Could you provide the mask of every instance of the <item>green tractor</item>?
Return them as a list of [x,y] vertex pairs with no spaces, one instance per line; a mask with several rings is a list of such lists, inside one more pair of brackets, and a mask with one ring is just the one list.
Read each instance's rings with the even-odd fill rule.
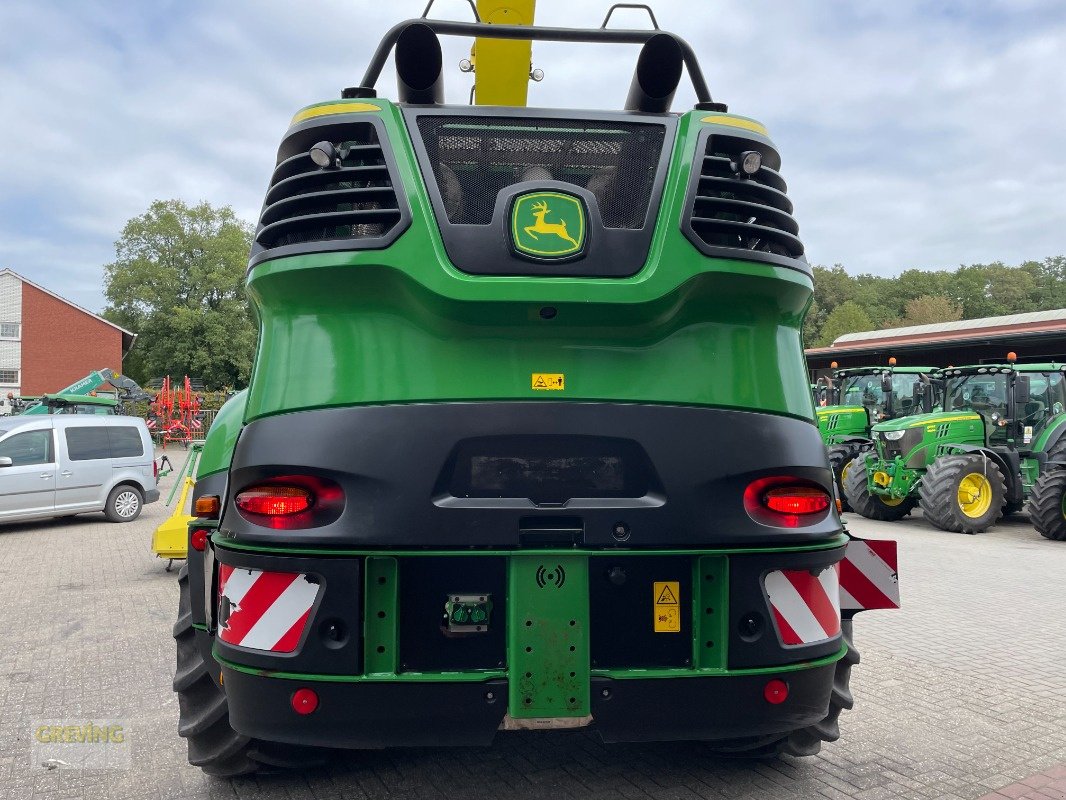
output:
[[[1005,364],[950,367],[935,374],[934,381],[943,384],[943,400],[939,411],[884,422],[873,426],[875,450],[854,462],[843,484],[851,508],[870,519],[891,520],[901,519],[920,503],[925,518],[942,530],[974,534],[989,529],[1001,516],[1019,511],[1028,500],[1051,494],[1051,486],[1035,493],[1034,486],[1047,466],[1066,459],[1066,367],[1058,364],[1015,364],[1013,352]],[[1038,529],[1045,525],[1034,516]]]
[[[689,44],[660,30],[564,29],[420,19],[396,25],[380,45],[360,86],[297,112],[280,146],[250,256],[247,290],[262,328],[249,387],[221,408],[206,439],[196,477],[186,567],[180,572],[175,689],[190,762],[218,776],[313,763],[322,749],[490,744],[498,731],[591,728],[605,741],[703,740],[716,752],[811,755],[838,736],[838,716],[851,705],[852,618],[857,611],[898,605],[894,544],[849,538],[832,504],[833,478],[815,423],[799,332],[814,289],[775,148],[763,126],[712,101]],[[642,44],[625,109],[614,112],[442,104],[440,35],[509,40]],[[685,66],[700,104],[682,115],[668,111]],[[373,84],[394,49],[399,101],[378,98]],[[516,63],[518,79],[529,80],[528,57]],[[479,48],[478,71],[493,69]]]
[[819,431],[827,448],[843,510],[851,510],[843,489],[844,480],[855,458],[873,448],[872,426],[881,422],[932,410],[938,399],[936,384],[927,378],[935,369],[931,367],[898,367],[895,358],[890,358],[888,367],[874,366],[837,369],[837,362],[832,362],[832,379],[819,384],[822,388],[820,396],[827,403],[817,408],[816,413]]

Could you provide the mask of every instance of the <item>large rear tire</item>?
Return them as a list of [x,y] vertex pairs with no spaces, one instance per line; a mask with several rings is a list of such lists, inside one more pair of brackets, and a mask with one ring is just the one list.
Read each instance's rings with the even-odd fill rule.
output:
[[325,761],[326,751],[255,740],[234,731],[229,724],[227,697],[214,678],[217,665],[206,663],[196,642],[192,621],[188,566],[183,564],[178,574],[179,592],[178,618],[173,629],[177,650],[177,665],[173,685],[179,701],[179,734],[188,740],[188,759],[190,764],[200,767],[207,774],[222,777],[234,777],[270,770],[307,768],[317,766]]
[[1034,526],[1041,535],[1051,540],[1066,541],[1066,508],[1063,503],[1066,499],[1066,469],[1053,469],[1044,473],[1033,486],[1029,501],[1029,515]]
[[842,638],[847,648],[845,655],[836,662],[833,686],[827,713],[823,719],[809,726],[782,736],[774,736],[710,743],[710,749],[714,755],[723,757],[744,758],[773,758],[783,754],[795,756],[813,756],[819,752],[823,743],[840,739],[839,718],[841,711],[854,707],[854,701],[850,688],[850,678],[852,667],[860,661],[860,655],[853,643],[853,625],[851,619],[841,621]]
[[983,532],[991,528],[1002,515],[1006,492],[1005,479],[996,462],[981,455],[957,455],[938,458],[929,467],[920,487],[920,502],[925,518],[941,530],[971,534]]
[[860,458],[852,461],[844,480],[844,492],[852,509],[866,518],[882,521],[897,521],[910,514],[915,505],[915,501],[909,497],[898,500],[890,500],[869,491],[867,477],[868,467],[864,460]]
[[844,493],[843,479],[850,470],[854,460],[860,452],[860,447],[856,445],[835,445],[828,448],[828,457],[835,477],[837,488],[837,494],[841,501],[842,511],[851,511],[852,509]]

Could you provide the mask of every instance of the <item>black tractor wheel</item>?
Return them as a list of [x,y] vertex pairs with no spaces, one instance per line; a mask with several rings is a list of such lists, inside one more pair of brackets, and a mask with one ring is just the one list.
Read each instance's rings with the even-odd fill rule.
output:
[[326,751],[259,741],[234,732],[229,723],[227,697],[217,681],[217,665],[205,661],[196,642],[192,621],[188,566],[183,564],[178,574],[179,592],[178,617],[173,629],[177,650],[177,665],[173,685],[179,701],[179,735],[188,739],[188,763],[200,767],[207,774],[222,777],[234,777],[260,772],[316,767],[324,763]]
[[867,476],[868,466],[862,458],[853,460],[844,478],[844,493],[851,507],[854,511],[867,518],[882,521],[896,521],[908,515],[916,504],[912,498],[892,499],[871,493],[868,487]]
[[833,687],[827,714],[823,719],[809,726],[783,736],[755,737],[749,739],[710,743],[710,749],[715,756],[738,758],[772,758],[782,754],[797,756],[814,756],[820,751],[822,743],[836,741],[840,738],[839,721],[840,712],[853,708],[854,700],[850,690],[850,678],[852,667],[860,661],[860,655],[853,643],[853,627],[851,619],[841,621],[842,638],[847,648],[845,655],[836,663]]
[[1058,541],[1066,541],[1066,486],[1066,469],[1053,469],[1044,473],[1033,486],[1029,501],[1029,512],[1032,523],[1038,532],[1046,538]]
[[981,455],[942,456],[930,465],[920,487],[920,502],[925,518],[941,530],[974,534],[989,530],[1002,515],[1006,491],[1004,477],[996,462]]
[[853,461],[860,452],[860,448],[856,445],[835,445],[827,449],[828,457],[835,477],[837,488],[837,493],[842,505],[841,511],[851,511],[852,509],[845,495],[843,482],[844,478],[849,471]]

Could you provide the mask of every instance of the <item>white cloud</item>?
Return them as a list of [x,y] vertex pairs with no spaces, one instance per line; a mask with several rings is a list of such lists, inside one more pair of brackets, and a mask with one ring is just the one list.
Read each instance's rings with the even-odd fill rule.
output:
[[[715,98],[768,124],[781,152],[810,259],[888,275],[909,267],[946,268],[962,263],[1002,260],[1008,263],[1066,253],[1066,162],[1062,136],[1066,125],[1066,5],[1056,0],[1000,0],[978,4],[947,0],[898,0],[892,3],[748,0],[655,3],[660,24],[685,36],[696,47]],[[6,0],[0,7],[0,85],[4,122],[0,127],[0,262],[92,309],[102,307],[101,270],[124,223],[158,197],[229,204],[248,220],[256,216],[278,143],[292,113],[307,103],[336,97],[343,86],[356,84],[381,34],[403,16],[421,14],[423,0],[387,3],[347,0],[314,3],[254,2],[71,3]],[[534,60],[548,77],[530,90],[532,104],[615,109],[623,102],[636,52],[632,46],[535,45]],[[540,24],[598,26],[607,2],[539,0]],[[449,102],[465,102],[470,80],[454,69],[469,43],[450,39],[445,45]],[[469,12],[460,0],[439,0],[434,15],[466,18]],[[629,10],[611,23],[644,26],[642,15]],[[385,95],[395,92],[389,69],[378,82]],[[683,89],[674,108],[692,104],[692,91]]]

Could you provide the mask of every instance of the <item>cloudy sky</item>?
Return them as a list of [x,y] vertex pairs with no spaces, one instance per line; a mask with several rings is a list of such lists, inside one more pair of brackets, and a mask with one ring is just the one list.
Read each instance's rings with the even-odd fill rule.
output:
[[[767,124],[784,157],[783,167],[811,262],[882,274],[1000,260],[1010,264],[1066,253],[1066,1],[1055,0],[654,0],[660,26],[683,34],[696,48],[715,99]],[[159,197],[228,204],[249,221],[256,217],[281,136],[293,112],[305,104],[337,97],[341,88],[358,82],[374,45],[391,23],[421,13],[425,0],[149,1],[1,0],[0,5],[0,267],[9,267],[95,311],[102,308],[102,270],[124,223]],[[531,90],[531,104],[617,109],[623,101],[637,49],[628,46],[537,45],[533,57],[547,78]],[[607,0],[539,0],[537,19],[543,25],[597,26]],[[449,102],[465,102],[470,80],[455,68],[467,45],[445,43]],[[434,15],[466,18],[469,12],[462,0],[438,0]],[[646,22],[631,10],[615,18],[637,28]],[[675,99],[675,111],[691,105],[693,94],[685,90]],[[378,85],[393,94],[394,75],[388,70]]]

